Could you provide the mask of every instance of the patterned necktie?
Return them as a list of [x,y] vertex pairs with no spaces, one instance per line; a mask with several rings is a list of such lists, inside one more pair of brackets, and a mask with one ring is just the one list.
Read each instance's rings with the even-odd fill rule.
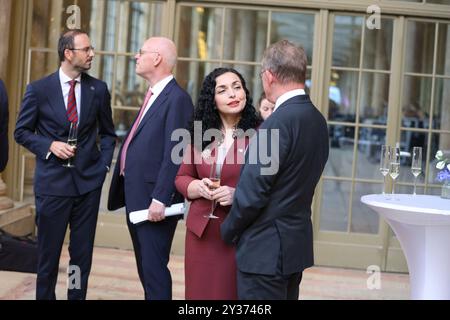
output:
[[76,124],[78,121],[77,107],[75,95],[75,88],[77,81],[75,80],[71,80],[70,82],[69,80],[70,88],[68,97],[67,108],[67,116],[69,121]]
[[135,133],[139,125],[141,119],[148,103],[153,93],[152,93],[151,89],[149,89],[144,100],[144,102],[141,108],[137,118],[134,123],[132,128],[129,133],[127,138],[124,143],[120,157],[120,175],[124,175],[125,164],[127,151],[129,145],[134,136]]

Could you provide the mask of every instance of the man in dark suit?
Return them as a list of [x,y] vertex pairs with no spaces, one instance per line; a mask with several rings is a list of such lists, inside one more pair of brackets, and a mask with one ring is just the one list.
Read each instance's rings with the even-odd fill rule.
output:
[[[36,207],[36,220],[38,228],[38,270],[36,292],[36,299],[55,299],[55,287],[57,279],[59,259],[67,227],[70,224],[70,274],[68,292],[68,299],[85,299],[91,265],[94,240],[102,185],[111,162],[116,140],[110,103],[110,95],[106,84],[84,73],[90,69],[94,53],[88,35],[80,30],[71,30],[62,34],[58,43],[58,52],[61,63],[60,70],[27,86],[18,118],[14,135],[17,142],[36,154],[36,167],[34,181],[34,187]],[[78,127],[77,145],[75,149],[67,143],[70,125]],[[63,166],[70,157],[75,167],[70,168]],[[99,135],[100,150],[95,142]]]
[[0,78],[0,173],[4,170],[7,164],[8,160],[8,122],[9,118],[8,113],[8,100],[7,93],[6,89],[2,80]]
[[[183,202],[183,197],[176,192],[174,182],[179,167],[171,159],[171,151],[178,141],[171,141],[172,132],[177,129],[189,127],[193,112],[193,105],[190,97],[177,83],[172,74],[177,58],[175,44],[167,38],[154,37],[147,40],[136,55],[136,73],[147,81],[149,86],[144,102],[120,150],[111,184],[107,209],[115,210],[126,205],[127,221],[134,248],[139,276],[144,289],[146,299],[159,300],[172,298],[172,282],[168,266],[171,246],[179,215],[165,218],[164,213],[166,207],[176,202]],[[148,222],[137,225],[130,224],[129,212],[148,209]]]
[[[224,240],[231,244],[237,244],[238,286],[238,295],[240,299],[298,299],[299,287],[303,270],[313,265],[313,241],[311,217],[311,205],[315,187],[319,180],[328,157],[328,131],[325,119],[312,103],[304,91],[307,61],[305,52],[288,41],[284,40],[271,45],[263,55],[261,74],[264,90],[269,101],[275,103],[275,111],[261,126],[256,139],[250,145],[236,190],[233,204],[230,213],[221,226],[221,232]],[[266,154],[271,156],[270,167],[262,164],[259,158]],[[260,154],[258,159],[251,159],[256,147]],[[262,135],[267,134],[275,139],[262,139]]]

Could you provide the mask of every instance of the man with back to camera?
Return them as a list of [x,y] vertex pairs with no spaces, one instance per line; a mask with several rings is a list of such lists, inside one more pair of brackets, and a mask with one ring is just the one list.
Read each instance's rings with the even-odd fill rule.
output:
[[[85,299],[92,260],[93,247],[102,185],[111,163],[116,140],[110,103],[110,96],[106,83],[85,74],[91,67],[94,51],[88,35],[83,31],[75,29],[63,33],[59,39],[58,52],[61,64],[59,70],[52,74],[28,85],[24,97],[14,133],[16,141],[36,155],[36,167],[34,181],[34,186],[36,209],[36,219],[38,230],[38,266],[36,292],[36,299],[56,299],[55,293],[60,255],[67,227],[70,226],[69,262],[73,275],[81,275],[78,287],[76,281],[69,283],[68,300]],[[78,130],[76,150],[67,143],[70,126],[77,126]],[[74,166],[70,168],[65,166],[69,157]],[[100,151],[97,145],[96,138],[100,138]]]
[[[274,112],[260,127],[257,137],[250,146],[235,193],[233,204],[230,213],[221,226],[222,237],[226,242],[238,245],[236,254],[238,270],[237,282],[239,299],[282,299],[297,300],[303,270],[313,265],[313,239],[311,217],[311,205],[314,192],[327,160],[329,151],[327,123],[321,113],[317,110],[304,90],[307,64],[307,59],[304,50],[283,39],[267,48],[263,56],[261,77],[267,99],[275,104]],[[251,150],[257,143],[263,154],[270,154],[277,170],[265,173],[265,166],[259,161],[249,162]],[[267,132],[269,136],[276,132],[280,134],[276,145],[270,145],[271,139],[260,139],[262,132]]]
[[[145,300],[172,300],[172,281],[168,265],[171,246],[179,216],[164,217],[165,208],[175,202],[183,202],[183,197],[176,191],[174,182],[179,166],[171,160],[171,151],[178,141],[172,141],[171,136],[174,130],[187,128],[193,116],[193,106],[190,96],[177,83],[172,74],[177,58],[175,44],[169,39],[161,37],[153,37],[147,40],[136,55],[136,73],[147,81],[149,86],[142,106],[120,150],[111,184],[108,202],[108,210],[115,210],[125,205],[129,231],[133,242],[139,277],[145,291]],[[134,211],[148,209],[148,221],[135,226],[130,222],[129,213]]]

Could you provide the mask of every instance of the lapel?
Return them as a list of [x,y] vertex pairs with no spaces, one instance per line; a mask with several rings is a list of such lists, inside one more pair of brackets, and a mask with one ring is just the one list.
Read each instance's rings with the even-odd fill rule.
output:
[[139,133],[145,125],[157,112],[168,98],[172,88],[175,84],[175,79],[172,79],[166,86],[156,99],[152,104],[149,109],[144,116],[139,125],[133,138],[134,139]]
[[51,107],[53,109],[54,113],[59,120],[58,122],[62,124],[65,127],[69,128],[69,122],[67,118],[66,110],[64,101],[62,91],[59,75],[59,71],[58,71],[50,76],[50,80],[48,84],[47,96]]
[[81,91],[80,112],[79,127],[79,131],[82,127],[84,123],[85,124],[93,108],[91,106],[92,100],[94,96],[95,92],[95,88],[91,82],[90,77],[86,74],[82,72],[81,83]]

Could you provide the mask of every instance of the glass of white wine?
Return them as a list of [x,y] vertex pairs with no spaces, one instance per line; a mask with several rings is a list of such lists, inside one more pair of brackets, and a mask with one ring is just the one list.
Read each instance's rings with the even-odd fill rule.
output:
[[413,195],[416,195],[416,184],[418,176],[421,174],[422,168],[422,147],[414,147],[413,150],[412,156],[411,171],[414,176],[414,188]]
[[392,151],[390,163],[390,168],[389,173],[392,179],[393,179],[392,194],[396,193],[395,192],[395,181],[398,177],[400,173],[400,148],[398,142],[396,146],[396,147],[392,149]]
[[[71,146],[74,151],[76,151],[77,144],[77,140],[78,130],[77,123],[73,122],[71,122],[69,132],[67,143],[67,144]],[[71,158],[69,158],[66,164],[63,164],[64,167],[72,168],[76,166],[75,165],[71,163]]]
[[386,177],[388,174],[390,169],[390,165],[391,149],[389,145],[383,145],[381,146],[380,167],[380,171],[383,176],[383,189],[382,194],[385,194],[386,182]]
[[[221,173],[221,165],[217,163],[213,163],[211,167],[211,169],[209,179],[211,180],[212,184],[208,186],[211,191],[212,191],[220,187]],[[211,212],[207,215],[206,214],[205,218],[214,219],[220,218],[218,216],[214,215],[214,211],[216,206],[216,201],[212,200]]]

